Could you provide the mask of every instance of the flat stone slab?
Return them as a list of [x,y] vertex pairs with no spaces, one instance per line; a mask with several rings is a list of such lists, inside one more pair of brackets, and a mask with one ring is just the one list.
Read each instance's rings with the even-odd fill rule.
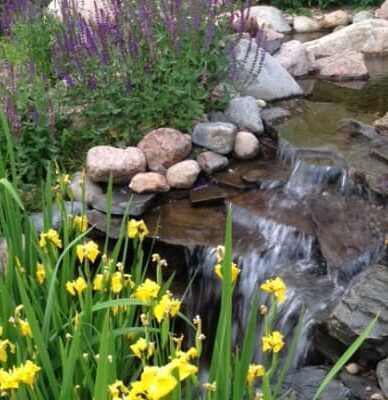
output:
[[383,162],[387,164],[388,164],[388,143],[385,144],[371,147],[370,150],[370,155]]
[[225,191],[216,186],[208,186],[202,189],[190,190],[190,201],[193,206],[205,206],[218,205],[223,204],[226,198],[226,194]]
[[368,360],[380,360],[388,355],[388,309],[386,306],[388,303],[388,268],[381,265],[374,265],[360,274],[355,283],[342,299],[326,322],[325,324],[330,335],[346,345],[350,345],[354,341],[377,314],[381,313],[374,330],[364,342],[359,352],[361,358]]

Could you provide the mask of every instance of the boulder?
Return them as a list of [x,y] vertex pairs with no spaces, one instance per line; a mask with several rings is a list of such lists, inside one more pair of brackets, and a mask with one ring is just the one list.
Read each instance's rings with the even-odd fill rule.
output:
[[264,128],[260,113],[262,113],[255,99],[249,95],[245,97],[237,97],[232,99],[229,104],[225,111],[225,115],[228,119],[231,122],[238,126],[238,128],[242,130],[245,129],[255,133],[260,134],[264,132]]
[[[107,15],[111,15],[112,13],[108,6],[109,0],[83,0],[81,1],[71,1],[67,2],[72,5],[71,6],[74,11],[81,14],[82,17],[89,21],[96,21],[96,8],[99,10],[103,10]],[[63,16],[62,15],[61,5],[63,0],[52,0],[49,4],[47,8],[48,12],[62,20]]]
[[147,172],[145,173],[140,173],[134,176],[131,181],[129,187],[131,190],[137,193],[162,192],[166,192],[170,190],[168,183],[164,175],[154,172]]
[[149,133],[138,143],[137,147],[144,152],[148,168],[152,171],[163,172],[168,168],[176,163],[181,161],[187,157],[191,151],[192,147],[190,137],[174,129],[168,128],[159,128]]
[[369,73],[365,62],[365,58],[362,53],[354,51],[345,51],[343,53],[321,58],[315,61],[314,65],[320,78],[338,81],[359,80],[365,80],[369,78]]
[[241,131],[237,133],[236,138],[234,149],[234,153],[237,158],[244,160],[255,158],[259,152],[259,141],[256,136],[249,132],[245,131]]
[[363,10],[358,12],[353,16],[353,22],[354,24],[368,20],[375,19],[374,12],[370,10]]
[[322,28],[327,29],[333,29],[338,27],[339,26],[345,26],[351,23],[352,19],[350,15],[347,11],[343,10],[337,10],[328,14],[324,15],[323,19],[321,23]]
[[320,23],[314,19],[306,16],[295,16],[294,18],[293,25],[294,31],[298,33],[309,33],[318,32],[322,29]]
[[258,28],[263,26],[266,28],[268,27],[280,33],[290,33],[292,29],[286,20],[283,14],[280,10],[275,7],[271,6],[254,6],[249,9],[245,9],[242,14],[240,12],[236,12],[234,16],[233,23],[233,27],[236,29],[240,29],[241,23],[241,15],[245,16],[244,19],[248,25],[245,27],[245,31],[254,31]]
[[377,15],[378,18],[388,20],[388,0],[386,0],[377,11],[376,15]]
[[197,179],[201,169],[197,161],[193,160],[187,160],[176,164],[171,167],[167,170],[166,178],[168,183],[171,188],[182,189],[189,189],[193,186]]
[[388,132],[388,111],[383,117],[378,119],[373,122],[373,126],[380,130],[384,133],[385,131]]
[[228,167],[229,163],[228,158],[219,154],[209,151],[201,153],[197,156],[197,161],[202,171],[209,175],[222,170]]
[[229,123],[217,122],[211,122],[207,123],[200,123],[195,126],[193,131],[192,138],[193,143],[199,146],[204,147],[217,153],[224,155],[229,154],[233,149],[236,135],[237,131],[237,127],[233,124]]
[[267,28],[269,29],[265,29],[265,36],[266,34],[265,41],[265,47],[267,52],[272,55],[277,52],[280,48],[282,44],[283,38],[284,40],[285,35],[275,31],[273,29]]
[[348,50],[352,50],[364,53],[384,53],[388,52],[388,43],[387,39],[388,35],[388,21],[375,19],[373,20],[369,20],[350,25],[339,31],[330,34],[318,39],[306,43],[307,50],[313,52],[316,58],[338,54],[340,54]]
[[377,314],[381,314],[372,333],[367,337],[359,351],[360,357],[366,360],[380,360],[388,355],[388,310],[385,306],[388,301],[388,271],[387,267],[380,265],[373,265],[358,276],[356,281],[349,291],[345,294],[326,322],[327,329],[330,335],[338,340],[348,346],[354,341]]
[[272,107],[262,111],[261,115],[263,120],[266,124],[273,125],[281,122],[291,117],[291,112],[281,107]]
[[291,41],[284,43],[281,48],[274,56],[274,57],[292,76],[297,77],[305,76],[309,74],[310,66],[314,60],[310,59],[305,46],[303,43],[297,40],[291,40]]
[[379,384],[382,390],[385,397],[388,397],[388,358],[383,360],[378,363],[376,371],[378,379]]
[[73,199],[76,201],[82,202],[84,198],[86,204],[90,205],[93,201],[94,197],[102,194],[103,190],[101,186],[92,181],[89,177],[85,175],[84,178],[82,172],[78,172],[73,175],[69,187]]
[[110,174],[111,172],[112,174],[113,183],[126,183],[130,182],[131,178],[138,173],[146,170],[146,160],[142,151],[135,147],[129,147],[125,149],[121,149],[110,146],[95,146],[88,151],[86,159],[86,166],[87,176],[94,182],[108,182]]
[[[260,63],[260,57],[256,57],[261,51],[256,44],[250,44],[248,40],[241,40],[236,47],[237,71],[237,82],[243,95],[253,96],[253,97],[267,101],[282,99],[294,96],[303,95],[303,91],[294,79],[282,65],[275,58],[268,54],[266,54]],[[247,52],[249,52],[248,56],[246,57]]]

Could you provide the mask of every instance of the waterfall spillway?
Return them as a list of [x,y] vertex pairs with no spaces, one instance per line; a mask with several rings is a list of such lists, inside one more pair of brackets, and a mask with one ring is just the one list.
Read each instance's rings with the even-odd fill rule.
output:
[[[333,256],[327,248],[327,234],[321,232],[330,217],[325,215],[317,217],[316,205],[335,198],[345,211],[347,207],[346,197],[351,195],[352,187],[345,161],[328,151],[294,150],[286,143],[281,143],[279,153],[280,159],[291,164],[292,171],[289,180],[281,190],[281,196],[275,194],[267,202],[267,206],[271,212],[261,215],[240,205],[233,205],[233,222],[247,225],[265,244],[259,248],[254,244],[244,243],[244,237],[234,237],[234,258],[242,270],[234,291],[234,315],[233,338],[237,344],[243,335],[249,311],[253,292],[266,279],[281,275],[288,287],[287,301],[279,308],[277,327],[288,337],[297,322],[301,306],[305,305],[304,325],[294,359],[294,366],[304,364],[309,348],[309,332],[314,323],[324,317],[336,303],[345,290],[352,277],[377,259],[381,253],[381,237],[377,233],[365,248],[351,255],[344,262],[338,255],[338,250]],[[215,256],[211,248],[196,248],[191,250],[189,258],[192,272],[196,274],[197,279],[190,303],[193,314],[200,314],[208,330],[212,331],[217,320],[218,305],[220,297],[220,285],[214,274]],[[281,210],[289,211],[296,203],[303,212],[303,217],[311,218],[313,229],[304,232],[299,226],[286,223],[281,218]],[[261,190],[271,190],[262,186]]]

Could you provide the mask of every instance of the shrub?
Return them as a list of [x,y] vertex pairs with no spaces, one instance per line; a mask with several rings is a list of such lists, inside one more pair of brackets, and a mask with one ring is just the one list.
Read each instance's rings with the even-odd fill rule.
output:
[[342,7],[346,6],[354,8],[366,8],[376,6],[378,6],[382,4],[381,0],[348,0],[344,1],[336,0],[270,0],[269,3],[282,9],[289,10],[295,10],[304,7],[316,7],[323,8],[338,7]]

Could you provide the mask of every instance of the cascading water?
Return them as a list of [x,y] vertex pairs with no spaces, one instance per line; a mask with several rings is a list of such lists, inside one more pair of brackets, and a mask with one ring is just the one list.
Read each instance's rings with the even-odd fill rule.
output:
[[[306,307],[302,332],[294,358],[294,366],[303,365],[309,352],[311,327],[328,314],[345,290],[351,278],[378,258],[381,253],[381,243],[377,234],[374,245],[343,265],[345,273],[338,279],[339,273],[334,273],[329,263],[322,255],[319,242],[312,232],[304,232],[293,226],[282,223],[274,219],[258,215],[243,207],[233,205],[233,221],[247,225],[262,238],[265,244],[263,248],[247,245],[242,237],[234,239],[234,250],[235,260],[241,268],[241,273],[234,292],[234,315],[233,338],[237,344],[244,333],[253,292],[257,286],[269,278],[281,276],[288,286],[287,300],[279,309],[277,326],[288,338],[295,327],[302,304]],[[339,196],[347,196],[352,190],[353,186],[349,179],[346,163],[328,151],[292,150],[286,142],[280,146],[279,156],[281,160],[290,162],[293,168],[290,178],[283,188],[280,197],[274,194],[267,204],[270,209],[279,204],[285,209],[301,203],[306,210],[311,196],[323,196],[329,190]],[[214,266],[216,262],[213,250],[209,248],[196,248],[191,250],[189,256],[191,272],[197,274],[189,306],[193,314],[201,314],[211,342],[211,332],[215,330],[220,296],[220,285],[214,274]]]

